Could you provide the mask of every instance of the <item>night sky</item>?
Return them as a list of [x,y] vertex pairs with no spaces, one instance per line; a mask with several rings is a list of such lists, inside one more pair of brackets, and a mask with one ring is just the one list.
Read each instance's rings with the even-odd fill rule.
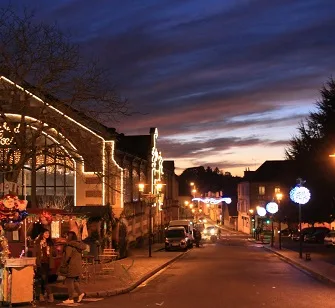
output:
[[111,72],[111,82],[130,102],[133,110],[141,113],[108,124],[127,134],[149,134],[149,127],[159,127],[159,146],[165,159],[175,159],[178,174],[185,168],[202,165],[216,167],[240,176],[248,166],[252,171],[266,160],[283,159],[288,140],[296,133],[298,124],[313,109],[321,87],[335,71],[335,1],[331,0],[139,0],[90,0],[26,1],[10,1],[18,9],[24,4],[36,10],[36,19],[52,23],[56,21],[62,29],[72,34],[74,42],[79,44],[84,55],[97,57]]

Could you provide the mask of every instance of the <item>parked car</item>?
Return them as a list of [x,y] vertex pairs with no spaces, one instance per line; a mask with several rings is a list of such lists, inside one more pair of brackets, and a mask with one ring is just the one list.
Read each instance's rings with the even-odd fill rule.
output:
[[327,233],[329,233],[330,230],[328,228],[324,227],[316,227],[311,230],[312,231],[307,232],[304,235],[304,240],[305,242],[316,243],[323,243],[325,237]]
[[331,231],[325,236],[324,241],[324,245],[328,247],[333,246],[335,246],[335,231],[333,230]]
[[303,228],[301,232],[298,230],[293,231],[290,236],[291,239],[295,241],[299,241],[301,236],[304,241],[306,235],[312,234],[315,231],[313,227],[309,227],[307,228]]
[[290,234],[290,238],[294,241],[299,241],[300,239],[300,233],[299,231],[295,231]]
[[193,247],[194,240],[193,235],[193,223],[191,220],[185,219],[181,219],[183,220],[173,220],[169,222],[169,227],[184,227],[186,233],[188,249]]
[[286,228],[282,230],[281,231],[281,236],[289,237],[290,235],[293,231],[291,229],[287,228]]
[[177,227],[170,227],[166,230],[165,249],[166,251],[173,250],[187,250],[188,245],[188,241],[187,234],[185,228],[181,226]]

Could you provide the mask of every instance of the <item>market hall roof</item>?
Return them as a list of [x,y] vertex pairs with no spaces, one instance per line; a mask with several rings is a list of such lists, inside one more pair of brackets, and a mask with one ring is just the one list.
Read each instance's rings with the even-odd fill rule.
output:
[[[5,85],[15,88],[14,87],[23,92],[24,91],[37,101],[40,101],[41,103],[45,103],[71,119],[85,127],[87,129],[98,135],[105,140],[110,140],[115,139],[116,133],[115,128],[109,128],[104,125],[93,118],[74,108],[73,107],[50,95],[41,93],[37,93],[37,90],[32,86],[26,83],[24,86],[15,84],[14,82],[4,76],[0,76],[0,83],[2,84],[3,90]],[[1,93],[1,84],[0,86],[0,98],[2,101],[2,107],[8,109],[9,113],[8,103],[4,102]],[[3,110],[6,112],[8,110]]]

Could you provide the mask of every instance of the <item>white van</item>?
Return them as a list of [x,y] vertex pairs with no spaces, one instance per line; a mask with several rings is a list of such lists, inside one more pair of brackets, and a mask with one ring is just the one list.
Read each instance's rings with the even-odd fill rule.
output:
[[185,219],[183,220],[173,220],[169,222],[169,227],[177,227],[181,226],[184,227],[187,235],[188,241],[187,246],[192,249],[194,241],[193,232],[193,222],[190,220]]

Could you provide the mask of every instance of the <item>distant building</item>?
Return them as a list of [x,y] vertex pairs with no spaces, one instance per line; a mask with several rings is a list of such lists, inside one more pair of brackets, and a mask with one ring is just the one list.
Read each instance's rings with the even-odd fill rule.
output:
[[[238,230],[248,234],[252,234],[254,230],[252,229],[262,225],[265,229],[267,226],[263,224],[264,219],[257,215],[257,206],[264,207],[269,201],[283,202],[287,202],[289,198],[289,192],[291,187],[297,177],[295,162],[287,160],[281,160],[279,161],[266,161],[255,171],[246,171],[242,180],[238,185],[238,199],[237,203],[238,217]],[[278,193],[282,193],[282,200],[277,200]],[[252,222],[252,216],[255,216],[255,222]]]

